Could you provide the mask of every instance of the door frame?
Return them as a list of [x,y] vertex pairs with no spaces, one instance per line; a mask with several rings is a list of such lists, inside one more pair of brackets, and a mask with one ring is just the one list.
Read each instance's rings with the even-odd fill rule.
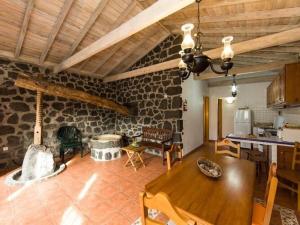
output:
[[217,123],[217,136],[218,140],[221,140],[223,138],[222,131],[222,115],[223,105],[223,101],[222,99],[218,99],[218,108]]
[[209,96],[203,96],[203,142],[205,143],[209,141]]

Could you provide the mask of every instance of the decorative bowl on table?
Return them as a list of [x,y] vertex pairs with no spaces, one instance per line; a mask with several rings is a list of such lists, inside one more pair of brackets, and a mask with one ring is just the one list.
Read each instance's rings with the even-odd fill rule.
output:
[[221,167],[218,164],[211,161],[207,159],[199,159],[198,161],[197,159],[197,164],[201,172],[205,174],[206,176],[214,178],[217,178],[221,176],[223,172]]
[[140,147],[140,143],[135,141],[133,142],[132,142],[131,146],[134,147]]

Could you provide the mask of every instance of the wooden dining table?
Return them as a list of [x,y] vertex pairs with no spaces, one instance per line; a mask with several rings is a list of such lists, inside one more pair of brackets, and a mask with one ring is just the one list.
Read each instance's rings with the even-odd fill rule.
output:
[[[169,197],[171,202],[179,211],[197,221],[197,225],[205,224],[224,225],[247,225],[251,224],[255,180],[256,176],[254,163],[246,160],[233,158],[228,156],[221,155],[217,155],[211,152],[199,150],[184,158],[183,162],[174,166],[171,170],[152,181],[145,186],[145,191],[153,195],[162,192],[166,193]],[[217,178],[212,178],[208,177],[201,172],[197,165],[197,160],[204,158],[208,159],[220,165],[223,171],[222,177]]]

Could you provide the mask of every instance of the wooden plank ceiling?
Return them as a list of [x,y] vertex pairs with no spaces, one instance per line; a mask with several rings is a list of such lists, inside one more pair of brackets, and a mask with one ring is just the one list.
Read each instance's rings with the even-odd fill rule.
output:
[[[0,56],[20,61],[28,62],[44,66],[56,66],[72,55],[88,46],[156,2],[155,0],[53,0],[49,1],[41,0],[2,0],[0,6]],[[202,40],[205,50],[213,49],[222,46],[221,39],[225,36],[230,35],[234,36],[234,43],[240,42],[275,33],[300,27],[300,0],[202,0],[200,7]],[[73,66],[68,70],[80,73],[100,77],[108,76],[124,72],[139,59],[145,55],[170,34],[180,34],[180,26],[187,22],[196,23],[197,5],[193,4],[137,33],[107,49]],[[270,63],[296,60],[300,52],[300,41],[241,54],[234,57],[235,67],[242,67]]]

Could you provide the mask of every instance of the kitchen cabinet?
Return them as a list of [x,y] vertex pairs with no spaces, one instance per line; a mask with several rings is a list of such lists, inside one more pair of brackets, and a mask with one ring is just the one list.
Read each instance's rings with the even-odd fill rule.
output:
[[267,88],[267,106],[270,107],[280,108],[292,106],[300,106],[300,63],[295,63],[291,64],[286,64],[283,69]]
[[294,150],[293,147],[279,146],[277,148],[277,162],[278,168],[285,169],[291,169],[292,167],[293,154]]

